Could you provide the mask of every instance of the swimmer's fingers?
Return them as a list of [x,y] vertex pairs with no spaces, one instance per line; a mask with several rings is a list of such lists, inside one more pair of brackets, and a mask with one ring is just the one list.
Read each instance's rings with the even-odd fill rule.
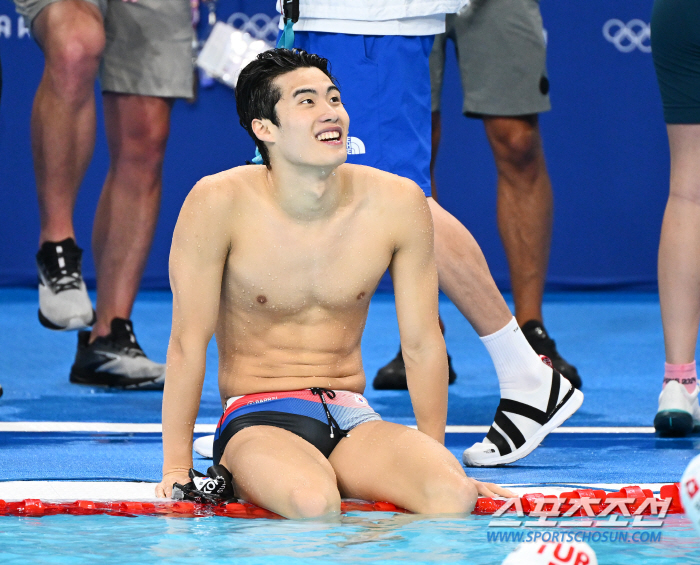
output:
[[160,483],[156,486],[155,491],[155,493],[157,498],[165,498],[169,496],[167,494],[166,496],[165,488],[162,483]]
[[156,496],[160,498],[170,498],[172,495],[172,488],[175,483],[186,484],[190,481],[188,473],[178,470],[171,472],[165,474],[161,482],[156,487]]
[[479,481],[472,479],[477,489],[477,491],[480,496],[493,497],[517,498],[517,495],[511,491],[503,487],[501,487],[493,483],[488,483]]

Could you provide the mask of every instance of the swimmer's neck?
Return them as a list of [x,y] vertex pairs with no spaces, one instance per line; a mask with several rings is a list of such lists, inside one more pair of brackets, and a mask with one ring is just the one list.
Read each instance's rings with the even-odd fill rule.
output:
[[298,220],[308,221],[326,218],[332,215],[342,203],[344,196],[344,184],[336,166],[330,166],[322,167],[293,164],[280,159],[267,171],[266,182],[269,195],[275,200],[285,213]]

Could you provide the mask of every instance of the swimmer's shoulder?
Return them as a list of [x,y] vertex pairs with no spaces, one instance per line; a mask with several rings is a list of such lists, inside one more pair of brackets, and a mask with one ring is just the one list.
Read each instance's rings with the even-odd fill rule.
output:
[[357,186],[367,190],[374,194],[386,197],[412,200],[418,197],[426,198],[424,193],[415,182],[407,178],[372,167],[345,163],[339,167],[350,181]]
[[350,181],[368,198],[380,205],[388,205],[393,209],[424,209],[427,205],[425,194],[415,182],[407,178],[371,167],[360,165],[344,164],[339,167]]
[[266,168],[261,165],[247,165],[237,167],[204,177],[196,183],[188,195],[183,207],[211,209],[214,213],[227,211],[235,207],[246,194],[260,186],[266,179]]

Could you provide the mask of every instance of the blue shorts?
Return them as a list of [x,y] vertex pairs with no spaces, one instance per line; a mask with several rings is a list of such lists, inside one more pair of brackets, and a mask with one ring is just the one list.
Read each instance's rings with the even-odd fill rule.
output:
[[408,178],[417,183],[428,197],[431,193],[430,170],[431,148],[431,90],[429,60],[434,36],[368,36],[318,32],[295,32],[294,46],[327,58],[331,64],[331,72],[338,80],[344,105],[350,117],[348,145],[348,162],[373,167]]
[[229,399],[225,410],[218,423],[215,434],[213,453],[214,464],[219,464],[227,444],[236,433],[247,427],[263,425],[286,429],[312,444],[328,458],[335,447],[354,427],[369,421],[382,419],[369,405],[367,401],[361,394],[345,391],[331,391],[319,388],[292,391],[259,393]]

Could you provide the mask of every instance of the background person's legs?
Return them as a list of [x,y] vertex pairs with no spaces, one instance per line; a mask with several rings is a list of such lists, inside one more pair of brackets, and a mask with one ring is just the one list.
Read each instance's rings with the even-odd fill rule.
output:
[[513,317],[492,277],[482,251],[468,230],[453,216],[443,208],[432,198],[427,198],[432,213],[434,226],[435,252],[440,287],[470,323],[480,337],[496,332],[505,326]]
[[97,275],[97,319],[92,331],[92,339],[109,334],[112,318],[129,318],[149,253],[158,218],[162,184],[162,168],[168,135],[172,99],[111,93],[104,93],[105,124],[110,155],[110,168],[100,197],[94,224],[92,242]]
[[542,302],[551,242],[553,199],[551,185],[545,162],[539,131],[537,115],[518,117],[505,117],[483,116],[487,136],[493,152],[497,170],[497,211],[498,227],[508,261],[516,318],[520,326],[531,320],[542,321]]
[[316,518],[340,514],[340,497],[333,468],[321,452],[308,442],[288,430],[263,425],[249,427],[237,432],[227,444],[221,462],[232,474],[236,496],[288,518]]
[[670,192],[662,225],[658,264],[659,291],[667,364],[684,364],[694,362],[700,316],[700,125],[678,125],[668,125],[668,132],[671,155]]
[[654,421],[655,428],[663,433],[682,434],[689,432],[695,424],[700,423],[700,411],[697,400],[695,357],[700,316],[700,215],[700,125],[690,124],[669,124],[667,128],[671,155],[670,193],[663,220],[659,250],[658,269],[659,293],[665,346],[666,360],[663,392],[659,400],[659,410]]
[[658,281],[666,357],[663,385],[654,422],[657,432],[674,435],[685,435],[700,426],[700,414],[695,357],[700,316],[700,231],[700,121],[700,5],[695,2],[680,2],[668,0],[655,0],[651,19],[652,55],[661,95],[668,135],[671,160],[669,197],[663,219],[658,262]]
[[40,12],[33,24],[33,32],[45,55],[45,69],[35,97],[31,121],[31,135],[41,222],[40,243],[74,238],[72,216],[77,193],[93,152],[96,124],[94,86],[105,41],[102,15],[96,6],[82,0],[63,0],[49,5]]
[[162,167],[168,134],[172,99],[126,94],[104,93],[105,122],[110,158],[110,168],[99,201],[93,229],[93,252],[97,273],[97,318],[91,333],[79,332],[78,350],[71,372],[70,381],[78,384],[136,388],[163,389],[165,367],[147,357],[136,340],[130,316],[150,249],[158,217],[162,180]]
[[31,120],[32,147],[40,215],[40,250],[36,257],[39,274],[39,319],[43,326],[56,330],[75,329],[91,325],[93,319],[93,308],[82,277],[81,267],[82,251],[76,244],[73,223],[73,212],[78,191],[93,152],[96,126],[94,84],[105,43],[102,14],[94,4],[81,0],[62,0],[45,6],[33,19],[32,30],[45,55],[45,68],[34,102]]

